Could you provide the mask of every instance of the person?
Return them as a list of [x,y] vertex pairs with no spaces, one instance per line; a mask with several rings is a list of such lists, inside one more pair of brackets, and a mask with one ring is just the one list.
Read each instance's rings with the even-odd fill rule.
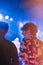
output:
[[25,64],[23,65],[43,65],[42,61],[43,63],[43,51],[42,53],[43,49],[43,42],[39,40],[36,36],[37,30],[38,32],[37,26],[33,23],[29,22],[31,23],[27,23],[21,28],[22,32],[22,33],[24,37],[22,40],[20,48],[20,56],[22,60]]
[[19,65],[19,62],[17,50],[16,46],[11,42],[5,39],[5,34],[7,33],[9,25],[8,27],[8,24],[6,22],[2,22],[1,20],[0,25],[0,65]]

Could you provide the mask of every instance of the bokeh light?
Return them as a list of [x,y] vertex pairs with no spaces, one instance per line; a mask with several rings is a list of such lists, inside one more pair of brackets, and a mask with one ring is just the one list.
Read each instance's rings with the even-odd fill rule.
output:
[[3,16],[4,15],[0,14],[0,21],[3,21]]
[[10,21],[13,21],[13,18],[10,18]]
[[5,15],[5,19],[8,20],[9,18],[8,14],[6,17]]

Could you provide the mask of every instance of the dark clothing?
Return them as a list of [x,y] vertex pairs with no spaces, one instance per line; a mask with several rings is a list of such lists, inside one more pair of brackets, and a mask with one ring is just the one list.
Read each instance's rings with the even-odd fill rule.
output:
[[0,65],[19,65],[18,55],[16,47],[14,44],[8,41],[3,39],[4,40],[0,40]]

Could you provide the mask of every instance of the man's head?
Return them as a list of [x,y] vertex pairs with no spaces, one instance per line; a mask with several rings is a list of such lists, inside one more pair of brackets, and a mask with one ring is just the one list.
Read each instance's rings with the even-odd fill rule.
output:
[[35,24],[31,23],[27,23],[20,29],[23,31],[23,35],[27,34],[30,35],[36,35],[37,31],[37,28]]
[[6,22],[2,22],[1,20],[0,25],[0,36],[3,36],[7,33],[8,29],[8,24]]

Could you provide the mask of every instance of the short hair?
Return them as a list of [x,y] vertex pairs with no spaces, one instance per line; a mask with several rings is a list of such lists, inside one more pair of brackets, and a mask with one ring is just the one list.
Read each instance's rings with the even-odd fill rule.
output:
[[33,23],[28,23],[24,24],[24,26],[20,29],[23,31],[25,31],[30,30],[32,34],[36,34],[37,32],[37,26]]
[[0,21],[0,29],[8,30],[8,23]]

